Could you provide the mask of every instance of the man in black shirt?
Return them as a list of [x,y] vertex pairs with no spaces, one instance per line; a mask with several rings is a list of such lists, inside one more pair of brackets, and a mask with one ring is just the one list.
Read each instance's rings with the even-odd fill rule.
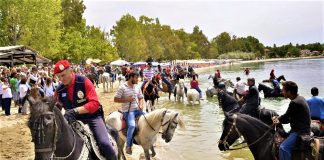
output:
[[285,124],[290,123],[291,129],[290,133],[287,139],[280,145],[279,152],[279,159],[282,160],[291,160],[291,153],[294,146],[297,140],[299,135],[305,135],[310,134],[310,126],[311,120],[309,108],[307,103],[304,97],[298,95],[298,88],[297,84],[291,81],[287,81],[283,83],[283,87],[282,92],[285,98],[289,98],[291,101],[287,110],[285,114],[281,116],[277,117],[273,117],[273,123],[276,124],[281,123]]
[[240,113],[246,114],[250,115],[254,117],[257,117],[259,102],[259,93],[257,87],[255,85],[255,79],[253,78],[248,78],[247,82],[249,87],[249,89],[248,94],[244,97],[244,101],[245,103],[240,110]]

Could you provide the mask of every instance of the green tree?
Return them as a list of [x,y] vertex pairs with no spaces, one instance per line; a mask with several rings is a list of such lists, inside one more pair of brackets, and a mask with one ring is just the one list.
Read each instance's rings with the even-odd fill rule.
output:
[[[191,43],[192,42],[196,44],[194,51],[200,54],[199,58],[200,57],[204,58],[208,58],[211,56],[208,54],[209,48],[209,42],[207,38],[203,33],[202,30],[200,30],[198,26],[195,26],[191,35],[190,36]],[[198,58],[197,56],[196,58]]]
[[221,54],[229,52],[230,50],[231,37],[230,37],[229,33],[225,32],[222,32],[221,34],[216,37],[215,38],[215,42],[217,43],[218,49],[219,54]]

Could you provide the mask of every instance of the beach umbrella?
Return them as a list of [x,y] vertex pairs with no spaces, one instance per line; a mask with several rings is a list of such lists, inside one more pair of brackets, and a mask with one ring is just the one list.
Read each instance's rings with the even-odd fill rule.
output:
[[130,63],[124,60],[120,60],[122,59],[118,60],[117,60],[110,63],[112,65],[121,66],[126,65],[124,64],[130,65]]

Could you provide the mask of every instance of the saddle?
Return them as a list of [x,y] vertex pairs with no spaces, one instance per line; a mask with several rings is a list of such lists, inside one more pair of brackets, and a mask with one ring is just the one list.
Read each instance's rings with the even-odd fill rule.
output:
[[[106,160],[105,156],[101,153],[100,149],[97,142],[94,137],[93,133],[88,125],[80,121],[75,121],[71,123],[71,125],[72,129],[83,139],[84,143],[81,154],[80,155],[80,160],[85,159],[89,159],[87,158],[91,156],[90,155],[96,159],[102,160]],[[117,144],[113,138],[110,134],[108,134],[110,141],[116,153],[117,153],[118,149],[118,148]]]
[[[122,121],[122,125],[121,130],[120,130],[125,137],[127,137],[128,126],[127,125],[126,121],[123,116],[122,112],[119,110],[117,111],[121,113],[120,120]],[[141,116],[138,116],[135,120],[135,129],[133,135],[133,143],[138,145],[138,144],[135,139],[134,137],[137,135],[139,130],[138,125],[138,121]]]
[[[318,160],[319,158],[320,153],[324,151],[324,147],[320,144],[320,140],[311,136],[312,135],[300,135],[298,139],[292,152],[292,156],[294,160],[294,157],[300,159],[308,159],[310,156],[312,160],[313,159]],[[283,137],[283,135],[277,131],[276,130],[274,137],[274,141],[272,149],[272,151],[274,159],[279,160],[279,148],[281,144],[287,137]]]

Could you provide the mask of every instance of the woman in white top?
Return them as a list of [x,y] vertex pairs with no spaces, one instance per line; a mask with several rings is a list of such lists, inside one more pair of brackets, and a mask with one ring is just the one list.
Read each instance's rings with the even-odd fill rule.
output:
[[4,80],[4,83],[2,87],[3,90],[2,101],[5,112],[5,115],[8,116],[10,115],[10,111],[12,96],[12,94],[10,86],[8,82],[8,80],[6,77]]
[[46,77],[46,81],[44,87],[45,96],[48,97],[52,97],[54,94],[55,89],[53,83],[52,84],[52,79],[50,77]]
[[21,82],[20,80],[19,91],[19,110],[21,111],[22,115],[27,115],[27,105],[26,107],[25,103],[27,99],[27,93],[29,89],[29,88],[26,83],[27,82],[27,78],[26,77],[22,77]]

